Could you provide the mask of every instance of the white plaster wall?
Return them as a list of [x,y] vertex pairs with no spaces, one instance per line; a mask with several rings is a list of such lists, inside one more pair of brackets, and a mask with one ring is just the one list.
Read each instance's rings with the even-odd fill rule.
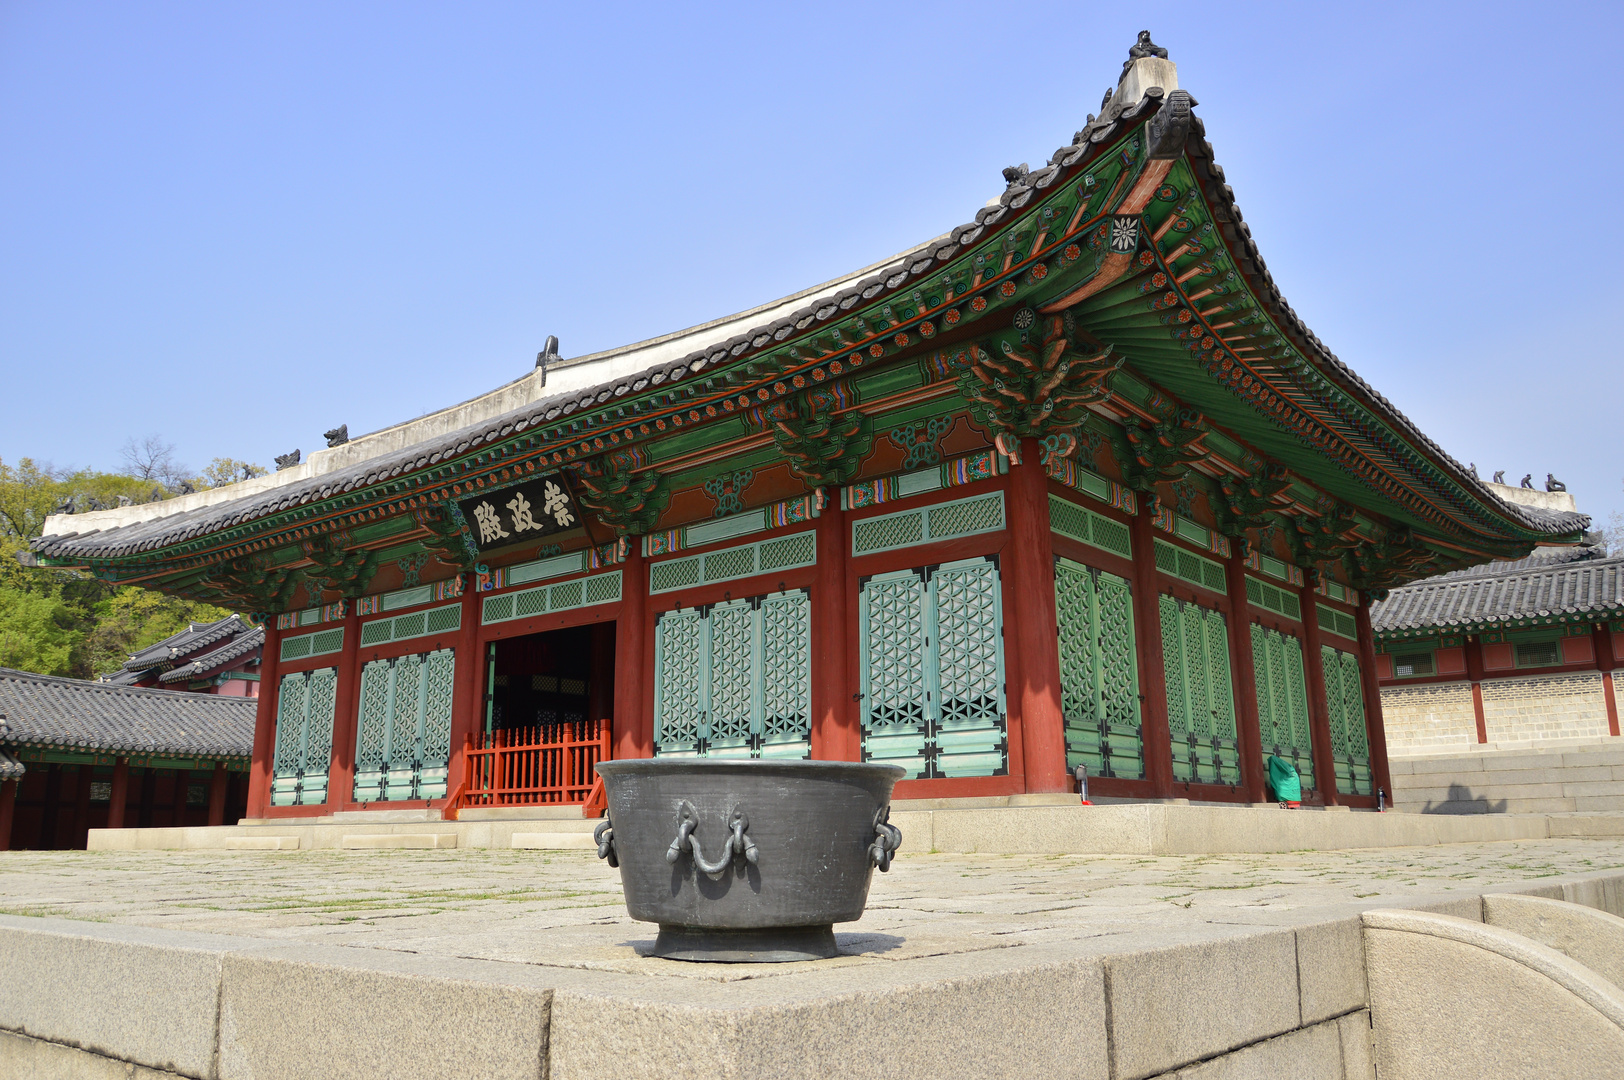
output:
[[[1504,485],[1486,481],[1486,486],[1496,495],[1508,502],[1550,511],[1559,511],[1576,512],[1576,500],[1571,492],[1545,492],[1542,488],[1536,489],[1523,488],[1516,485]],[[1536,481],[1543,486],[1543,480]]]
[[1598,672],[1485,680],[1482,684],[1487,738],[1492,743],[1524,743],[1551,739],[1590,738],[1608,735],[1608,728],[1602,679]]
[[1456,747],[1465,748],[1476,744],[1476,725],[1470,682],[1459,682],[1387,687],[1380,692],[1389,757],[1436,752]]

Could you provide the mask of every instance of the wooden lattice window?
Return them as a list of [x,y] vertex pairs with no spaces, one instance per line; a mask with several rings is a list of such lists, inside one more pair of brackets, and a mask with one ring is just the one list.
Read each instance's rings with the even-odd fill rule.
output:
[[810,601],[804,589],[661,613],[655,630],[655,742],[657,755],[806,759],[810,754],[811,676]]
[[1062,698],[1068,770],[1084,764],[1091,775],[1143,779],[1144,767],[1131,586],[1128,579],[1064,559],[1056,559],[1055,581]]
[[1008,773],[999,573],[995,558],[985,557],[872,576],[864,582],[859,596],[860,654],[864,759],[902,765],[910,778],[1002,775]]
[[324,804],[327,800],[328,774],[331,761],[337,678],[337,668],[323,668],[284,675],[279,682],[271,793],[271,804],[276,806]]
[[1262,747],[1265,757],[1276,755],[1294,763],[1305,789],[1315,787],[1302,645],[1296,638],[1254,623],[1251,628],[1256,691]]
[[446,649],[369,662],[362,669],[353,796],[356,802],[392,801],[443,798],[446,794],[455,663],[454,650]]
[[1373,792],[1367,725],[1358,660],[1354,654],[1322,645],[1321,654],[1334,765],[1338,791],[1367,796]]
[[1229,657],[1227,624],[1222,613],[1163,594],[1158,598],[1173,771],[1176,781],[1215,784],[1238,784],[1240,780],[1235,709]]
[[1545,667],[1559,665],[1562,661],[1560,642],[1554,639],[1549,640],[1515,643],[1516,667]]
[[1434,654],[1429,650],[1393,654],[1394,676],[1400,678],[1427,676],[1435,673]]

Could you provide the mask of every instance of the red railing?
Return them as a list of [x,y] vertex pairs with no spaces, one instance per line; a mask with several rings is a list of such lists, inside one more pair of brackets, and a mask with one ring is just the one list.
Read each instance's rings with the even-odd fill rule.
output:
[[606,720],[561,723],[531,728],[507,729],[470,736],[465,748],[466,778],[446,807],[446,816],[453,819],[462,808],[571,804],[587,804],[599,781],[593,766],[609,757],[610,723]]

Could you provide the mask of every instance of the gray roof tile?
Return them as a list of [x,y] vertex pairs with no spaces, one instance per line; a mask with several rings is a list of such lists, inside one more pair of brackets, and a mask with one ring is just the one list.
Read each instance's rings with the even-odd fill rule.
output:
[[232,637],[250,631],[239,615],[233,614],[209,623],[191,624],[188,628],[138,651],[122,665],[125,671],[144,671],[154,667],[177,663],[184,658]]
[[1495,563],[1438,576],[1393,589],[1385,599],[1371,606],[1372,627],[1376,634],[1386,636],[1415,636],[1416,631],[1436,630],[1460,632],[1539,619],[1581,616],[1616,617],[1624,613],[1624,557],[1570,559],[1532,556],[1515,562]]
[[[223,646],[162,674],[159,678],[159,683],[170,683],[199,678],[214,674],[263,649],[265,635],[263,627],[256,627],[230,641]],[[257,661],[259,656],[252,656],[252,660]]]
[[5,738],[12,745],[70,748],[122,754],[145,753],[223,757],[245,756],[251,753],[257,705],[256,699],[132,687],[42,675],[0,668],[0,714],[9,730]]

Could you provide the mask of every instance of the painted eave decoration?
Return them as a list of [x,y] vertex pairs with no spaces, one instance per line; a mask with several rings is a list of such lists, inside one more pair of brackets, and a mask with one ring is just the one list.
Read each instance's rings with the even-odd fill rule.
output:
[[649,531],[668,504],[671,462],[694,463],[696,438],[717,456],[773,449],[812,490],[856,479],[874,417],[859,411],[852,387],[870,372],[909,363],[936,373],[923,394],[953,400],[1011,460],[1035,439],[1052,474],[1101,418],[1122,426],[1140,490],[1192,465],[1223,489],[1230,534],[1284,523],[1303,566],[1337,562],[1353,584],[1376,592],[1428,574],[1526,553],[1536,541],[1577,543],[1589,518],[1508,505],[1453,460],[1326,348],[1296,316],[1266,270],[1187,91],[1138,88],[1127,70],[1116,95],[1040,168],[1009,167],[1002,195],[973,218],[872,275],[762,327],[596,387],[543,398],[478,424],[354,465],[242,497],[114,527],[98,528],[93,514],[32,543],[39,564],[87,568],[103,578],[232,602],[254,611],[282,610],[307,572],[346,596],[361,595],[380,564],[412,547],[466,572],[479,565],[484,548],[464,510],[477,495],[562,476],[595,544]]

